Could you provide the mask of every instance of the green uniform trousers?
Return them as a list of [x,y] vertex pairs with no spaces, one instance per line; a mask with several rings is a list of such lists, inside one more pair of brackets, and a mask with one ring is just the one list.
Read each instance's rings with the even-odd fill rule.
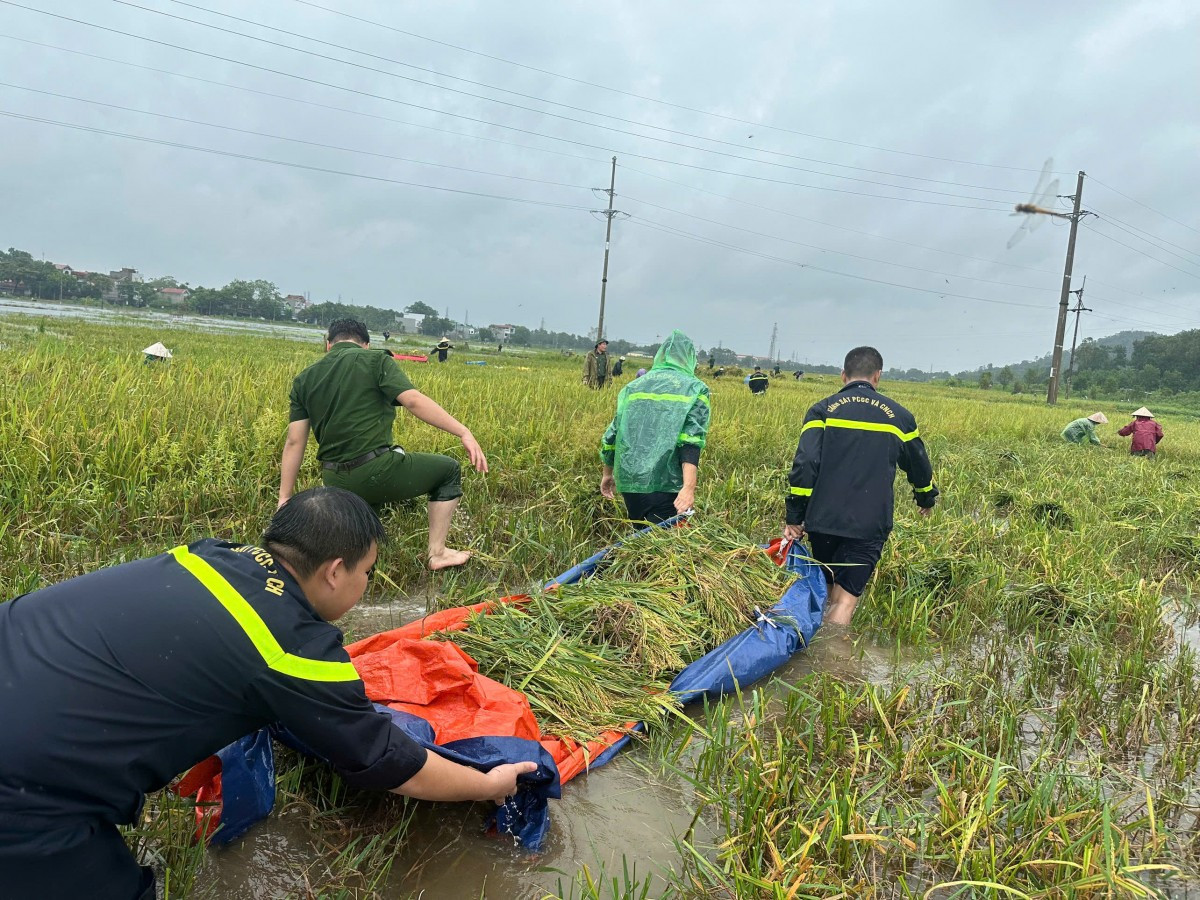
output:
[[432,502],[455,500],[462,495],[461,480],[461,466],[457,459],[440,454],[397,452],[387,453],[349,471],[322,470],[324,485],[346,489],[355,493],[375,508],[424,495]]

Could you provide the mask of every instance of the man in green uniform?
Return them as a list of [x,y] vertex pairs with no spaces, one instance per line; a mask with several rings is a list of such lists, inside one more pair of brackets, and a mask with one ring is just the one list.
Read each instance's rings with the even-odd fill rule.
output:
[[602,439],[600,454],[602,465],[601,494],[611,500],[621,491],[630,520],[659,523],[693,507],[700,454],[706,442],[710,416],[710,394],[708,386],[694,374],[697,360],[692,340],[675,329],[658,349],[651,370],[620,390],[615,414]]
[[486,456],[470,430],[413,386],[387,351],[371,351],[366,326],[353,319],[333,321],[327,332],[327,356],[302,371],[294,380],[290,397],[290,423],[281,462],[280,507],[292,496],[311,429],[316,434],[324,484],[353,491],[375,507],[427,494],[429,523],[428,566],[434,571],[466,563],[471,553],[446,547],[451,517],[462,496],[460,462],[441,454],[411,453],[391,443],[396,406],[402,406],[417,418],[460,439],[476,471],[488,472]]
[[1062,432],[1062,436],[1066,441],[1078,444],[1089,443],[1097,445],[1102,444],[1096,432],[1096,425],[1109,423],[1106,417],[1102,412],[1097,412],[1087,417],[1076,419],[1069,423]]

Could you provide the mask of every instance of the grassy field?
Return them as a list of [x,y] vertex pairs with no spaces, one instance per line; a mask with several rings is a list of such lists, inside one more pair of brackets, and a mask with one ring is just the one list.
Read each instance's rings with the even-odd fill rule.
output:
[[[854,622],[859,639],[904,648],[912,661],[883,683],[863,683],[823,671],[769,692],[750,692],[708,712],[704,733],[678,725],[635,752],[692,783],[697,816],[721,835],[715,843],[684,834],[670,872],[605,872],[584,858],[560,892],[569,897],[1136,896],[1194,889],[1200,845],[1200,606],[1200,424],[1169,415],[1158,459],[1134,459],[1115,431],[1129,412],[1109,404],[1045,406],[1031,397],[893,382],[881,388],[916,412],[944,497],[933,517],[920,519],[901,488],[896,530]],[[324,348],[293,341],[13,317],[5,320],[0,361],[0,597],[8,598],[61,579],[210,535],[255,539],[274,508],[290,380]],[[505,352],[473,367],[457,352],[446,365],[412,365],[414,383],[470,426],[490,457],[490,475],[469,474],[451,540],[474,549],[478,558],[460,572],[430,577],[417,560],[425,541],[424,509],[416,505],[388,514],[392,542],[379,557],[378,599],[402,593],[444,606],[527,589],[607,544],[621,529],[618,507],[599,498],[597,445],[616,398],[579,386],[580,359]],[[713,382],[713,426],[702,466],[697,508],[764,542],[780,532],[786,473],[806,406],[835,389],[835,379],[776,380],[762,401],[728,378]],[[290,761],[281,774],[282,803],[337,834],[311,883],[312,896],[375,896],[410,807],[387,799],[389,825],[355,827],[378,802],[351,797],[320,768]],[[203,892],[191,882],[201,854],[185,845],[186,807],[160,800],[138,838],[173,881],[172,897]],[[1063,424],[1098,407],[1110,417],[1102,447],[1067,447],[1058,436]],[[456,453],[456,440],[402,415],[396,440],[413,449]],[[160,338],[177,353],[167,365],[142,365],[138,349]],[[311,456],[300,484],[318,482]],[[835,637],[844,653],[855,654],[854,640]]]

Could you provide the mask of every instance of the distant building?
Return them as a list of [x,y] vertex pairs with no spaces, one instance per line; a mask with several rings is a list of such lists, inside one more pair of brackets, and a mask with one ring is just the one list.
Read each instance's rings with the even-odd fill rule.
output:
[[140,283],[142,279],[136,269],[125,267],[119,270],[110,271],[109,276],[112,283],[110,287],[103,292],[102,296],[105,301],[112,303],[118,302],[120,296],[119,292],[121,284]]
[[516,326],[509,324],[493,324],[488,326],[494,337],[499,341],[506,341],[510,339],[514,331]]
[[54,263],[54,268],[60,272],[69,275],[75,274],[73,270],[68,264],[64,264]]
[[419,334],[425,317],[424,314],[407,312],[402,314],[397,315],[395,321],[402,333],[413,334]]
[[283,303],[287,305],[294,315],[306,309],[310,305],[308,299],[304,295],[290,294],[283,298]]
[[190,295],[190,291],[186,288],[174,287],[166,287],[158,290],[157,294],[161,298],[170,302],[172,306],[177,306],[183,304]]

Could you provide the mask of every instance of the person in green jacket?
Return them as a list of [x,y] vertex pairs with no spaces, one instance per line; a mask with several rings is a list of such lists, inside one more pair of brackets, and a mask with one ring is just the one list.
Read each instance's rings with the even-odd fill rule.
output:
[[1062,437],[1068,442],[1078,444],[1089,443],[1098,445],[1102,444],[1096,433],[1096,426],[1109,423],[1106,417],[1102,412],[1097,412],[1087,417],[1077,419],[1069,423],[1062,432]]
[[693,342],[681,332],[674,329],[659,348],[650,371],[620,389],[615,415],[603,436],[600,453],[602,465],[601,494],[611,500],[619,489],[631,520],[658,523],[690,509],[694,502],[700,452],[705,445],[710,419],[710,394],[708,386],[694,374],[697,360]]

